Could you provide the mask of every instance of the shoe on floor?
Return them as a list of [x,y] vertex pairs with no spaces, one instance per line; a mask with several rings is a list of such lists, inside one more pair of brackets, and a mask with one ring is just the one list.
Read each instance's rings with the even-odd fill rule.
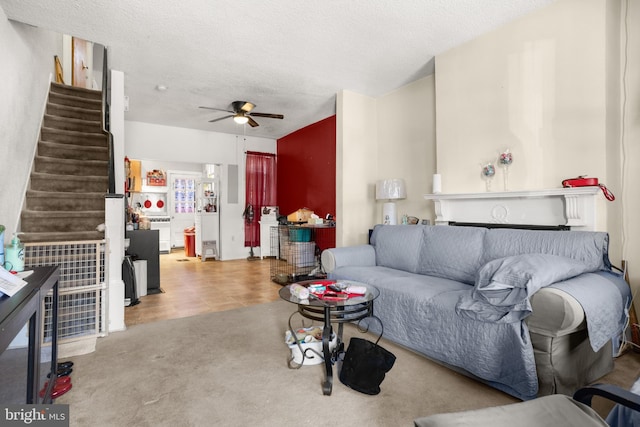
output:
[[[58,369],[57,372],[57,377],[61,377],[70,375],[72,373],[73,369],[72,368],[68,368],[66,369]],[[46,378],[50,378],[51,374],[52,373],[48,373]]]
[[[51,395],[51,399],[55,399],[69,391],[72,387],[71,381],[55,382]],[[48,381],[39,393],[40,398],[43,398],[47,389]]]
[[63,369],[67,369],[71,368],[74,364],[73,362],[69,361],[64,361],[66,362],[61,362],[57,364],[57,368],[58,370]]

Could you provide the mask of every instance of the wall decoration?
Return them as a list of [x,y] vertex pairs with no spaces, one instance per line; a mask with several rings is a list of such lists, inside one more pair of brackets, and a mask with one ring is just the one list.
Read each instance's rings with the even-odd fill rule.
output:
[[489,162],[482,165],[481,172],[482,177],[485,181],[486,186],[486,190],[487,192],[491,191],[491,182],[493,178],[495,175],[495,166],[490,162]]
[[508,176],[509,168],[513,161],[513,156],[508,148],[499,155],[498,162],[503,169],[504,191],[508,191],[509,187],[508,186]]

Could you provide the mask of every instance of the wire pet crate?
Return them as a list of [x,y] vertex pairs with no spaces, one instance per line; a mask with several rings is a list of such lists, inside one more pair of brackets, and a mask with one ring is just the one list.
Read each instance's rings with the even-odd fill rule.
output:
[[312,228],[289,225],[281,225],[276,227],[271,227],[270,238],[270,244],[271,254],[276,256],[271,258],[270,271],[271,281],[284,285],[298,281],[325,277],[320,268],[320,252],[314,240],[315,234]]

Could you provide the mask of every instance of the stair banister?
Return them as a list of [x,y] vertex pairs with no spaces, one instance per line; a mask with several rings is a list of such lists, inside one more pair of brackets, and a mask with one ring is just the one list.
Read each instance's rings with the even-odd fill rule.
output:
[[108,170],[109,182],[108,187],[108,193],[112,194],[116,193],[115,184],[115,165],[113,141],[113,136],[110,131],[110,107],[109,103],[110,95],[110,80],[108,62],[108,49],[105,45],[103,49],[103,59],[102,82],[102,120],[103,130],[108,136],[109,161]]

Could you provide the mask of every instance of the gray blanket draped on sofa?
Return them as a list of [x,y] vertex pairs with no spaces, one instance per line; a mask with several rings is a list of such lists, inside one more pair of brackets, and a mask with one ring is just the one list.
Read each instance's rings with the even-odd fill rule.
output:
[[[472,283],[419,272],[420,266],[414,267],[407,258],[380,262],[381,253],[393,254],[392,248],[375,248],[375,261],[371,261],[372,245],[363,245],[359,247],[339,248],[335,251],[349,250],[349,256],[355,263],[339,264],[329,275],[329,279],[358,281],[370,284],[381,290],[380,296],[375,303],[374,313],[383,321],[385,337],[436,360],[461,369],[497,388],[524,400],[535,398],[538,393],[538,381],[532,343],[525,320],[507,321],[486,321],[460,314],[456,308],[460,301],[473,299],[474,287]],[[554,283],[545,283],[569,293],[583,306],[594,351],[621,333],[626,321],[626,306],[630,298],[628,286],[620,276],[604,270],[611,269],[598,253],[586,255],[594,259],[598,268],[586,268],[589,272]],[[408,258],[424,255],[425,251],[412,246],[413,235],[408,233],[411,226],[404,226],[408,230],[401,230],[395,242],[397,254],[407,254],[407,248],[415,250]],[[443,239],[438,245],[456,251],[450,240]],[[377,322],[367,322],[372,331],[380,332]],[[489,262],[480,255],[477,261],[478,267]],[[458,254],[449,263],[453,264],[462,257]],[[597,280],[597,287],[583,284]],[[460,247],[463,256],[468,248]],[[394,268],[394,263],[402,268]]]

